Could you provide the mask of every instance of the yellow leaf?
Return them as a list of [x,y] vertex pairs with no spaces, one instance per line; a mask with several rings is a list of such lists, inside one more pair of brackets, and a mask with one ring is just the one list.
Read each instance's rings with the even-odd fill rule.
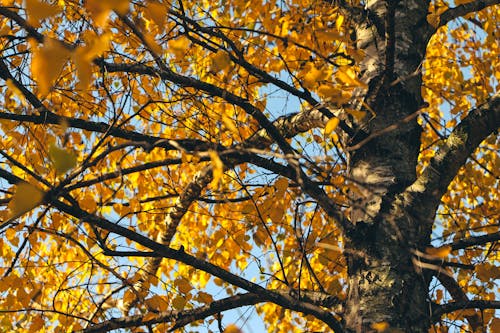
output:
[[78,85],[78,89],[86,89],[91,81],[92,73],[92,61],[104,52],[109,49],[109,44],[111,40],[111,33],[105,33],[99,36],[94,34],[88,33],[85,37],[85,46],[77,48],[72,55],[72,60],[74,63],[76,68],[79,81]]
[[209,151],[209,154],[211,161],[213,169],[213,179],[211,183],[211,186],[217,186],[223,175],[224,169],[224,165],[217,153],[217,152],[213,151]]
[[72,59],[77,71],[78,80],[77,89],[82,89],[80,90],[86,89],[89,85],[91,80],[92,74],[92,66],[91,62],[87,60],[85,55],[79,52],[73,54]]
[[386,331],[389,327],[389,324],[387,322],[383,321],[381,322],[373,323],[371,324],[371,328],[375,329],[378,332],[382,332]]
[[82,53],[87,61],[91,61],[98,56],[102,55],[105,51],[109,49],[110,45],[110,41],[113,39],[111,33],[105,33],[101,35],[95,35],[89,33],[85,39],[85,47],[79,48],[78,51]]
[[443,258],[447,257],[451,252],[452,251],[452,247],[450,246],[442,246],[438,248],[432,247],[430,247],[426,248],[426,253],[432,256]]
[[324,134],[327,135],[331,134],[337,127],[338,126],[340,121],[339,118],[335,117],[332,117],[326,124],[324,130]]
[[33,51],[31,70],[33,75],[38,82],[38,86],[40,94],[44,95],[48,93],[53,81],[59,76],[64,65],[69,57],[70,53],[67,49],[58,42],[51,39],[47,39],[43,46]]
[[341,92],[341,90],[331,85],[325,84],[323,84],[319,86],[317,90],[318,94],[322,97],[330,97],[334,95],[339,95]]
[[212,62],[211,69],[216,72],[228,68],[230,64],[230,58],[228,54],[224,51],[222,50],[218,50],[216,54],[212,57]]
[[11,90],[15,97],[19,99],[22,105],[25,106],[27,105],[26,99],[24,95],[21,91],[10,78],[6,80],[6,85],[9,90]]
[[101,27],[105,25],[111,11],[113,10],[122,15],[124,15],[128,12],[129,8],[129,0],[87,0],[85,3],[85,8],[89,11],[92,18],[94,22],[97,26]]
[[335,23],[337,31],[338,30],[340,30],[344,21],[344,16],[342,15],[338,15],[338,16]]
[[357,87],[357,86],[365,88],[367,87],[366,83],[365,83],[361,81],[357,78],[357,74],[352,67],[348,66],[343,66],[341,67],[340,67],[335,76],[337,80],[344,84],[348,86]]
[[224,113],[221,118],[223,123],[224,123],[225,127],[235,134],[239,135],[239,132],[232,119],[226,115]]
[[51,144],[49,148],[49,155],[52,162],[58,174],[62,174],[71,169],[76,165],[76,158],[75,154],[64,149],[59,148],[55,144]]
[[26,11],[28,18],[28,23],[37,28],[40,24],[40,21],[47,18],[51,16],[57,15],[61,10],[55,6],[35,0],[26,0]]
[[17,246],[19,242],[19,240],[16,235],[17,235],[16,231],[14,229],[10,228],[5,231],[5,233],[6,239],[12,244],[15,246]]
[[326,72],[320,69],[318,69],[314,66],[312,66],[308,72],[304,75],[303,84],[306,88],[311,88],[315,86],[319,81],[324,79],[326,75]]
[[19,216],[29,211],[37,206],[41,202],[43,198],[44,192],[40,190],[34,186],[25,182],[23,182],[17,185],[16,191],[9,205],[11,212],[12,216]]

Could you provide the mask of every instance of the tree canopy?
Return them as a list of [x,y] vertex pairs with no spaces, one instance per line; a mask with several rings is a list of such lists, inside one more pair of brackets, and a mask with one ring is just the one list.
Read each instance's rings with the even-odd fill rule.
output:
[[[0,330],[20,332],[106,332],[116,330],[136,332],[196,331],[247,332],[246,319],[258,316],[270,332],[500,332],[499,268],[500,91],[500,8],[498,0],[218,0],[136,0],[2,0],[0,8],[0,134],[0,203]],[[226,311],[250,306],[251,312],[238,317],[225,315]]]

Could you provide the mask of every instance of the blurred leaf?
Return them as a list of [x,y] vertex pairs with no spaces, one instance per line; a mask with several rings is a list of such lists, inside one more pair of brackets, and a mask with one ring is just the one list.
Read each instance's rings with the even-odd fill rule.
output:
[[49,148],[49,154],[50,158],[53,163],[54,167],[58,174],[62,174],[66,172],[75,167],[77,160],[76,156],[74,153],[58,147],[54,144],[51,144]]

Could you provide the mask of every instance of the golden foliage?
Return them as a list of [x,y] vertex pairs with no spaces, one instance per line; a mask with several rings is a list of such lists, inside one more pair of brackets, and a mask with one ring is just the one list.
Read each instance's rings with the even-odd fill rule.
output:
[[[376,115],[348,104],[354,94],[369,87],[360,78],[359,60],[365,56],[350,38],[352,22],[345,12],[326,1],[289,0],[285,1],[181,1],[155,1],[96,0],[78,1],[2,0],[2,7],[28,19],[24,26],[0,14],[1,59],[14,75],[1,81],[0,122],[2,160],[1,187],[5,209],[0,212],[4,237],[0,237],[0,331],[37,332],[78,330],[116,315],[143,314],[145,320],[154,320],[164,312],[192,310],[242,292],[228,282],[175,260],[162,260],[157,271],[140,281],[151,250],[138,242],[87,223],[90,218],[105,219],[135,234],[160,242],[167,229],[178,223],[169,246],[273,290],[323,290],[345,300],[347,275],[343,236],[332,219],[300,190],[300,179],[286,176],[303,170],[348,217],[352,194],[361,190],[350,182],[339,126],[341,120],[367,121]],[[441,27],[430,40],[422,70],[422,95],[428,106],[420,111],[423,130],[417,174],[430,163],[441,141],[470,111],[500,89],[499,6],[476,12],[473,18]],[[472,235],[498,232],[499,137],[489,137],[480,146],[450,185],[439,207],[433,239],[447,243]],[[454,251],[449,245],[425,250],[434,260],[475,266],[471,269],[454,268],[452,273],[465,293],[487,299],[498,297],[499,256],[495,246]],[[270,332],[327,331],[325,323],[266,302],[256,307]],[[273,127],[257,119],[260,113],[284,132],[307,126],[306,122],[287,127],[284,119],[295,112],[316,110],[330,107],[335,116],[293,138],[286,136],[281,145],[290,144],[294,150],[287,154],[271,143]],[[430,6],[427,21],[436,28],[448,4],[438,0]],[[494,311],[484,311],[483,318],[492,332],[500,330]],[[440,288],[435,292],[437,303],[449,302],[449,295]],[[371,324],[377,332],[391,331],[388,322]],[[241,321],[227,326],[225,332],[240,332]],[[280,177],[274,167],[281,162],[284,166]],[[108,255],[114,251],[125,251],[122,257]],[[22,92],[21,84],[34,96]],[[457,5],[472,1],[453,1]],[[199,186],[202,190],[191,199]]]

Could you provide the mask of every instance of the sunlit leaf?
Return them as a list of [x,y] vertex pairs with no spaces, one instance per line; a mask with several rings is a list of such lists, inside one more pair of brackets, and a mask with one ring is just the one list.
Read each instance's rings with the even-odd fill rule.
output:
[[357,86],[365,88],[367,88],[367,84],[363,82],[358,79],[357,74],[352,67],[348,66],[343,66],[339,68],[339,69],[335,74],[336,79],[340,82],[348,86],[356,87]]
[[124,15],[128,12],[129,8],[129,0],[86,0],[85,3],[85,7],[91,14],[91,16],[97,26],[101,27],[105,25],[108,18],[110,14],[113,10],[117,12],[122,15]]
[[19,99],[22,105],[27,105],[27,103],[26,99],[24,95],[21,91],[10,78],[5,81],[5,82],[8,89],[11,90],[15,97]]
[[210,151],[209,154],[211,161],[213,169],[213,179],[211,183],[211,186],[216,187],[221,179],[223,175],[224,171],[224,165],[216,151]]
[[332,117],[334,118],[329,119],[325,126],[324,130],[324,134],[327,135],[329,135],[336,129],[340,122],[340,119],[336,117]]

